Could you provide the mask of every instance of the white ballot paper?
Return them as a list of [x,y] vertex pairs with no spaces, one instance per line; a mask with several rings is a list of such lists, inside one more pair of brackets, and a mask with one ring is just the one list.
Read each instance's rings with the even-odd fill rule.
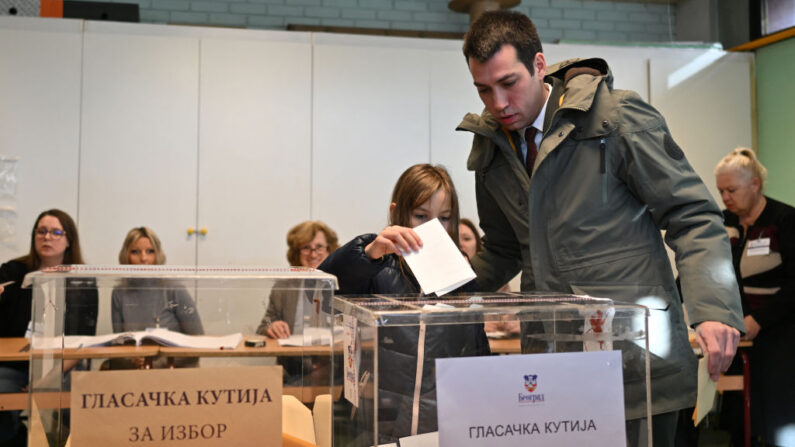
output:
[[585,352],[436,359],[439,447],[494,446],[544,446],[567,447],[596,446],[621,446],[626,445],[621,351]]
[[411,269],[424,293],[429,294],[434,293],[439,297],[457,288],[475,278],[476,276],[469,263],[441,224],[436,218],[423,224],[413,228],[423,242],[423,246],[416,252],[404,254],[404,258]]
[[400,438],[400,447],[439,447],[438,436],[438,432],[432,432],[423,434]]

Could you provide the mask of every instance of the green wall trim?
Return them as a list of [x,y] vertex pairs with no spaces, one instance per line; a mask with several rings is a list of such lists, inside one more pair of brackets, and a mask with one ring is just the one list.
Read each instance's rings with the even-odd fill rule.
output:
[[792,81],[792,77],[795,72],[795,37],[761,48],[756,52],[757,86],[758,156],[768,171],[768,179],[765,193],[774,198],[795,206],[795,85]]

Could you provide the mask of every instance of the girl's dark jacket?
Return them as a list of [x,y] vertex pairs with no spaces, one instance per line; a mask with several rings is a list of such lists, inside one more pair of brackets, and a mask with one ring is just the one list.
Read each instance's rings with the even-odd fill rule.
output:
[[[383,326],[377,328],[378,355],[379,443],[393,441],[405,436],[437,431],[435,367],[435,359],[440,358],[490,355],[489,345],[482,324],[462,324],[456,325],[430,326],[426,328],[423,345],[419,343],[419,326]],[[412,300],[420,297],[420,288],[412,274],[404,269],[397,255],[388,255],[378,260],[371,260],[363,249],[376,238],[376,234],[366,234],[357,237],[331,254],[318,268],[338,277],[340,295],[383,294],[398,294]],[[475,286],[473,280],[452,293],[475,292]],[[415,387],[418,366],[422,368],[421,373],[422,381],[418,391]],[[418,420],[416,433],[410,433],[415,411]]]

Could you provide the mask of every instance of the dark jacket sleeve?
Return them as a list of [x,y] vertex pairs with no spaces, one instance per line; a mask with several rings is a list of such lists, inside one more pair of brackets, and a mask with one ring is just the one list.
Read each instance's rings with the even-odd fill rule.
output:
[[2,295],[0,295],[0,336],[5,337],[23,337],[31,317],[31,294],[30,289],[21,289],[21,284],[23,279],[27,272],[27,268],[23,263],[16,261],[11,261],[0,266],[0,282],[14,281],[14,283],[6,286]]
[[371,283],[373,279],[385,266],[384,260],[373,260],[364,251],[365,247],[376,238],[377,234],[365,234],[355,238],[329,255],[326,259],[317,269],[336,276],[339,284],[338,294],[364,294],[371,293]]
[[495,291],[507,283],[521,271],[522,264],[520,244],[514,233],[513,229],[494,198],[488,192],[483,184],[481,172],[476,172],[476,192],[478,213],[480,220],[480,226],[484,232],[483,249],[471,261],[473,269],[477,276],[476,280],[478,289],[482,291]]
[[791,324],[795,317],[795,212],[791,212],[779,221],[779,228],[778,241],[782,262],[784,281],[780,286],[780,290],[765,301],[762,307],[751,313],[751,315],[763,329],[783,323]]

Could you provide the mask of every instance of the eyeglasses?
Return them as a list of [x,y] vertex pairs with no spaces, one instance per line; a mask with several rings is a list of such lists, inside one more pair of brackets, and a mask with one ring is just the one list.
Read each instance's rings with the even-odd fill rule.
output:
[[51,235],[53,239],[58,239],[64,236],[66,233],[64,230],[56,229],[49,230],[45,228],[40,228],[35,230],[35,236],[42,238],[46,238],[47,234]]
[[315,253],[315,252],[321,255],[327,253],[328,245],[318,245],[313,247],[307,246],[305,246],[300,249],[301,254],[308,255]]

